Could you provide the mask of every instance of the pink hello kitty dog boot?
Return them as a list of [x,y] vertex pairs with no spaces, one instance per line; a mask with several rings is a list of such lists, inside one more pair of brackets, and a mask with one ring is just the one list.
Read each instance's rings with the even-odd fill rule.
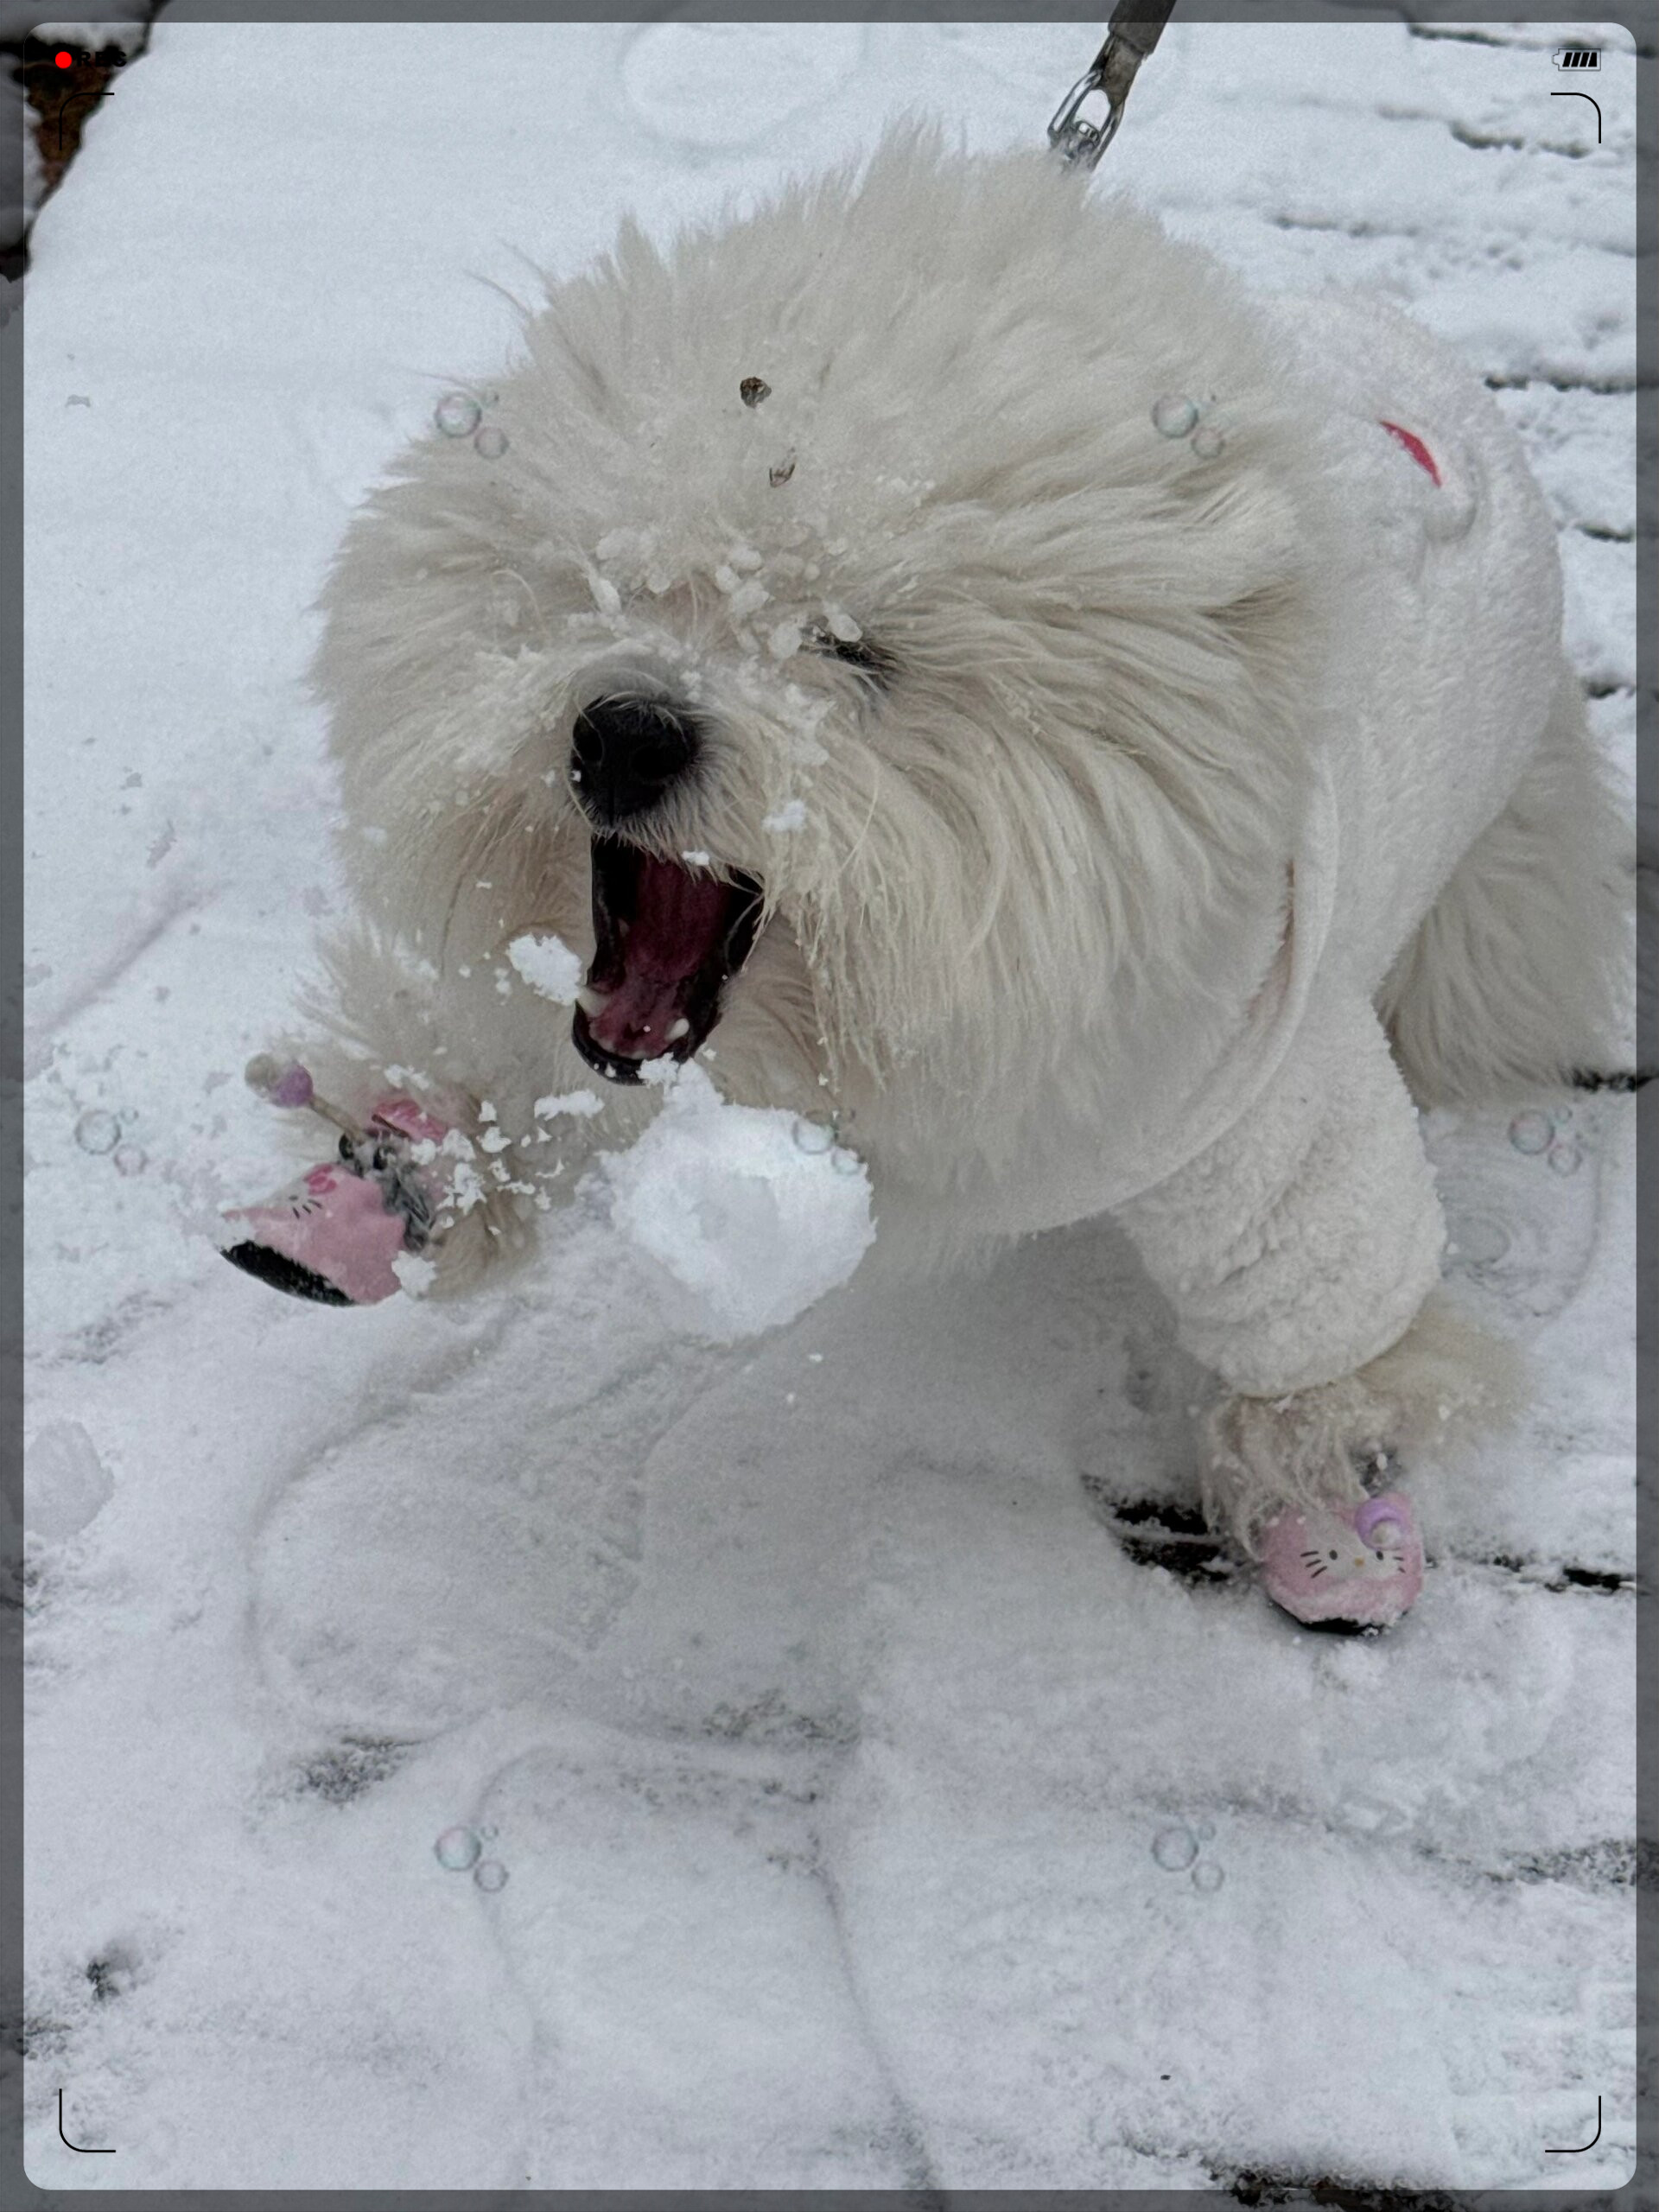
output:
[[1261,1558],[1263,1588],[1273,1601],[1306,1628],[1353,1634],[1392,1624],[1415,1602],[1423,1584],[1423,1551],[1408,1500],[1396,1491],[1365,1499],[1355,1507],[1331,1506],[1287,1510],[1272,1522],[1262,1538]]
[[225,1217],[245,1231],[241,1239],[222,1249],[230,1262],[275,1288],[303,1299],[336,1306],[377,1304],[405,1286],[397,1262],[421,1256],[433,1242],[441,1211],[451,1193],[448,1178],[433,1155],[449,1131],[407,1097],[393,1096],[377,1103],[364,1130],[315,1093],[308,1071],[262,1056],[248,1065],[248,1082],[278,1106],[309,1108],[342,1129],[337,1160],[320,1165],[261,1205],[232,1211]]

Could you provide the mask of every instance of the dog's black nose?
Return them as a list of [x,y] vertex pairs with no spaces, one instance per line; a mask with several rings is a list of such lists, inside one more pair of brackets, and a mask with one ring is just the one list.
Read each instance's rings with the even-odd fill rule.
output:
[[585,809],[594,819],[608,826],[647,810],[690,772],[699,753],[698,730],[688,716],[666,704],[639,697],[621,696],[600,700],[578,713],[572,734],[572,776]]

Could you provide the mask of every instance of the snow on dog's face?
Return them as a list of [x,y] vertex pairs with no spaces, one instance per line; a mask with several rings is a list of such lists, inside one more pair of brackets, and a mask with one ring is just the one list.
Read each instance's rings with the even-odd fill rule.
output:
[[[860,179],[841,172],[660,252],[632,225],[598,270],[554,286],[485,414],[508,442],[495,458],[437,430],[411,448],[353,525],[328,590],[317,678],[332,707],[359,883],[372,912],[435,960],[475,957],[528,927],[556,928],[590,963],[575,1039],[593,1065],[624,1082],[659,1053],[689,1056],[724,1015],[761,1058],[872,1083],[917,1067],[987,1096],[1010,1068],[1053,1070],[1137,988],[1204,995],[1205,948],[1259,892],[1283,845],[1310,597],[1294,517],[1313,467],[1244,306],[1211,269],[1122,206],[1092,204],[1049,156],[952,157],[914,131],[890,138]],[[1219,457],[1159,433],[1152,410],[1168,393],[1193,395],[1225,441]]]

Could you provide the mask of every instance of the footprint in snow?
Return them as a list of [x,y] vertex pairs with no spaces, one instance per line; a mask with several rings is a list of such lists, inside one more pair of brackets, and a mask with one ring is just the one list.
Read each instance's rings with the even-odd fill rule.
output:
[[544,2074],[528,2105],[538,2116],[524,2162],[536,2186],[607,2188],[625,2174],[634,2187],[891,2189],[914,2177],[918,2158],[849,1986],[843,1942],[819,1866],[814,1815],[816,1763],[651,1741],[624,1732],[563,1724],[555,1738],[505,1765],[480,1799],[479,1818],[493,1831],[489,1848],[511,1873],[484,1902],[493,1929],[544,2031],[536,2039]]
[[641,1466],[654,1439],[674,1423],[696,1380],[691,1363],[672,1352],[613,1374],[595,1397],[563,1405],[538,1364],[509,1351],[459,1385],[423,1398],[327,1455],[292,1484],[268,1516],[257,1545],[256,1631],[267,1677],[312,1717],[355,1734],[418,1741],[508,1702],[572,1691],[632,1597],[642,1567],[645,1510]]

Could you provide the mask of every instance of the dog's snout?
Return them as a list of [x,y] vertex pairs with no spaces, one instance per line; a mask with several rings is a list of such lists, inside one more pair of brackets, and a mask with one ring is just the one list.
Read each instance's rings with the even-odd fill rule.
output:
[[594,819],[610,825],[646,811],[692,770],[701,747],[696,727],[686,714],[664,703],[644,698],[623,696],[601,700],[582,709],[576,717],[572,737],[572,773],[585,809]]

